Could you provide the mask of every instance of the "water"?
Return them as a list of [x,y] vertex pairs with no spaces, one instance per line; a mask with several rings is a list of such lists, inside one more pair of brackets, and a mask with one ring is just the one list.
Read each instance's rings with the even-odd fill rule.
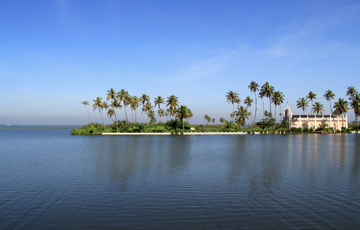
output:
[[309,229],[320,228],[357,229],[360,225],[360,134],[341,135],[251,135],[229,136],[70,136],[70,129],[45,128],[41,129],[20,128],[18,129],[0,129],[0,229],[170,229]]

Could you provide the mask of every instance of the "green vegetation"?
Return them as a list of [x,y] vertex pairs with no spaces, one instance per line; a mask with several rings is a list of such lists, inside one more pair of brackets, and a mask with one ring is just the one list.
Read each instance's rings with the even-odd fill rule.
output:
[[[329,88],[323,96],[330,104],[331,115],[336,116],[340,116],[347,113],[350,109],[354,109],[355,121],[349,125],[349,129],[336,130],[321,126],[314,130],[308,127],[302,128],[289,128],[289,121],[282,119],[283,113],[278,114],[280,119],[277,121],[277,106],[281,106],[284,102],[285,97],[281,91],[275,91],[274,85],[272,87],[268,81],[261,86],[253,80],[247,88],[254,93],[254,100],[248,95],[242,103],[239,94],[230,90],[225,96],[227,102],[232,104],[232,113],[230,113],[230,122],[221,117],[219,120],[221,124],[215,124],[216,119],[211,117],[207,114],[203,116],[208,125],[194,125],[190,126],[189,121],[193,115],[192,111],[186,106],[179,103],[178,97],[171,95],[165,99],[161,96],[157,96],[154,100],[154,107],[150,101],[150,97],[145,93],[139,97],[130,95],[128,91],[121,89],[118,93],[112,87],[107,92],[107,101],[111,100],[109,104],[98,97],[93,100],[93,111],[98,110],[101,116],[102,124],[92,122],[87,106],[90,101],[84,101],[80,102],[86,107],[90,123],[78,129],[74,129],[70,132],[73,134],[97,135],[106,132],[144,133],[169,132],[173,134],[182,134],[186,132],[246,132],[250,134],[257,132],[264,134],[319,133],[334,133],[349,132],[353,130],[358,131],[359,127],[358,118],[360,114],[360,95],[354,86],[349,86],[345,96],[349,96],[350,103],[341,97],[332,106],[331,101],[336,96]],[[310,101],[311,103],[310,114],[323,114],[324,109],[324,105],[319,102],[314,101],[318,96],[312,90],[305,96],[296,101],[296,106],[303,111],[304,115]],[[263,104],[263,117],[260,121],[256,122],[257,106],[257,97],[261,97]],[[145,123],[138,123],[137,118],[137,110],[141,106],[141,111],[145,117]],[[125,120],[120,121],[117,109],[124,109]],[[110,125],[105,125],[103,114],[103,109],[110,120]],[[269,113],[264,106],[264,96],[269,99]],[[126,109],[129,105],[131,112],[131,122]],[[254,116],[252,115],[251,107],[255,101]],[[272,103],[276,109],[274,115],[272,112]],[[246,119],[252,125],[246,126]],[[166,122],[161,121],[166,116]],[[161,108],[162,103],[166,108]]]
[[99,135],[103,133],[121,132],[124,133],[156,133],[175,132],[177,133],[190,131],[190,124],[186,122],[182,122],[179,120],[170,120],[165,123],[161,123],[151,124],[146,125],[143,123],[129,123],[128,124],[126,120],[122,120],[117,123],[118,124],[114,123],[110,125],[105,126],[101,124],[94,123],[85,125],[80,128],[73,128],[71,132],[72,135]]

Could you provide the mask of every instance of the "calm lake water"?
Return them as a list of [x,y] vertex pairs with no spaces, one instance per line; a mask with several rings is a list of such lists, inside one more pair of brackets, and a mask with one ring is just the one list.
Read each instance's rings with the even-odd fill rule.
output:
[[338,135],[252,135],[230,136],[70,136],[70,129],[59,129],[47,128],[39,129],[0,129],[0,229],[312,229],[316,228],[329,229],[360,229],[360,134]]

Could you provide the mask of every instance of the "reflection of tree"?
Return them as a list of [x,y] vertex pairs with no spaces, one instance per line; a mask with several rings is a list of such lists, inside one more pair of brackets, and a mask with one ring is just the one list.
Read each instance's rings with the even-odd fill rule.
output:
[[264,136],[263,135],[255,136],[245,135],[247,136],[239,136],[237,140],[232,140],[228,145],[229,162],[228,173],[228,181],[231,183],[235,183],[238,181],[245,181],[249,184],[248,189],[248,197],[254,197],[274,192],[274,189],[280,179],[283,170],[286,166],[288,162],[289,136],[272,135]]
[[353,149],[352,147],[353,153],[352,152],[353,156],[351,171],[351,184],[354,185],[356,189],[353,190],[358,191],[360,190],[359,186],[360,162],[360,138],[359,134],[355,134],[357,135],[353,135],[353,139],[351,140],[353,144]]
[[190,149],[191,141],[190,141],[192,137],[184,136],[176,137],[178,136],[174,137],[170,137],[168,141],[169,143],[167,150],[168,160],[168,167],[169,171],[173,174],[177,174],[180,171],[184,170],[188,165],[190,161]]
[[165,174],[169,171],[173,174],[185,169],[189,164],[189,158],[190,154],[189,149],[189,137],[153,136],[114,136],[110,137],[106,136],[99,141],[97,152],[97,168],[99,173],[103,176],[102,180],[106,180],[112,189],[116,189],[122,191],[128,190],[130,185],[136,182],[154,174],[164,173]]

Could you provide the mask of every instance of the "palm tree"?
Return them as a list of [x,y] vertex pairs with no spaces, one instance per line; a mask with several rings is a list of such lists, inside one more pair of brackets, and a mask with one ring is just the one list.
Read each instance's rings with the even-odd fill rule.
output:
[[211,120],[210,116],[206,114],[205,116],[204,114],[204,118],[208,123],[209,124]]
[[274,92],[271,98],[271,102],[274,103],[275,107],[275,114],[274,118],[276,119],[276,110],[277,106],[282,104],[284,99],[283,96],[282,92],[278,91]]
[[107,114],[111,123],[113,123],[113,122],[111,118],[115,115],[115,113],[114,109],[108,109],[108,110]]
[[179,98],[174,95],[169,95],[171,96],[167,97],[166,106],[169,106],[170,112],[170,116],[174,116],[176,113],[177,106],[179,105],[178,99]]
[[161,121],[161,117],[165,116],[165,112],[163,108],[162,110],[161,107],[158,111],[157,115],[160,117],[160,123]]
[[250,85],[248,87],[252,93],[253,92],[254,92],[255,98],[255,112],[254,117],[253,124],[255,124],[255,122],[257,111],[257,93],[255,92],[259,91],[259,86],[260,88],[259,84],[254,81],[251,81]]
[[245,119],[249,119],[249,117],[251,114],[252,113],[246,110],[248,109],[242,106],[240,106],[240,107],[235,113],[236,118],[236,122],[239,126],[239,130],[241,130],[241,125],[244,125],[245,123]]
[[310,91],[308,95],[305,97],[311,101],[311,107],[310,114],[312,114],[313,102],[314,99],[318,99],[316,97],[317,95],[311,91]]
[[[146,103],[150,101],[150,100],[149,96],[145,93],[144,95],[143,93],[139,99],[139,102],[143,104],[143,108],[144,108]],[[145,113],[145,120],[147,120],[146,111]]]
[[111,89],[106,92],[108,92],[107,97],[107,101],[111,100],[109,99],[113,100],[117,98],[117,96],[115,90],[116,89],[110,88]]
[[319,102],[315,102],[315,104],[312,108],[312,111],[318,115],[320,114],[318,113],[323,114],[324,108],[323,104],[322,104]]
[[328,92],[327,90],[323,96],[327,101],[329,101],[331,113],[333,116],[333,111],[331,105],[331,99],[334,99],[335,95],[329,88]]
[[[150,102],[148,102],[143,106],[142,111],[146,114],[150,111],[152,110],[153,106],[152,107]],[[147,124],[147,116],[146,119],[145,123],[146,122],[145,124]]]
[[259,93],[259,97],[262,99],[263,111],[263,120],[265,116],[264,104],[264,100],[263,99],[265,95],[265,91],[264,91],[261,89]]
[[183,131],[184,129],[184,119],[186,119],[187,118],[189,114],[188,115],[189,109],[186,107],[188,106],[181,105],[176,111],[176,118],[178,118],[183,124]]
[[349,86],[347,91],[346,96],[350,96],[350,98],[349,99],[354,96],[357,92],[357,88],[356,90],[354,86]]
[[339,98],[338,102],[335,102],[335,104],[333,108],[335,109],[334,114],[339,116],[343,114],[343,113],[347,113],[350,108],[348,106],[348,101],[343,100],[345,99]]
[[89,116],[90,124],[92,124],[89,112],[87,108],[87,105],[89,105],[89,101],[82,101],[81,103],[85,105],[87,112]]
[[215,118],[212,118],[212,122],[214,125],[215,121]]
[[137,96],[132,96],[134,97],[130,97],[130,108],[132,112],[132,116],[134,111],[135,113],[135,122],[137,122],[137,109],[139,105],[139,98],[138,100]]
[[284,99],[284,94],[282,92],[278,91],[280,94],[278,99],[280,104],[279,103],[280,107],[280,112],[279,116],[280,114],[280,120],[282,115],[282,114],[281,110],[282,112],[281,107],[282,103],[283,105]]
[[168,117],[170,113],[170,110],[168,108],[165,113],[165,115],[168,122]]
[[94,102],[93,107],[92,105],[94,112],[97,108],[98,109],[101,115],[103,122],[104,127],[105,125],[104,121],[101,111],[103,109],[102,105],[103,106],[101,101],[102,99],[101,97],[97,97],[94,101],[93,99]]
[[360,94],[356,92],[350,99],[351,100],[350,105],[351,108],[354,109],[355,118],[356,122],[356,126],[358,130],[358,118],[360,114]]
[[118,123],[118,119],[117,108],[122,108],[122,106],[117,100],[117,98],[114,98],[111,102],[110,106],[115,110],[115,116],[116,126]]
[[[155,108],[158,104],[158,106],[160,110],[160,105],[163,104],[165,104],[165,99],[160,96],[157,97],[157,99],[156,97],[154,102]],[[160,124],[161,122],[161,116],[160,118]]]
[[193,117],[193,115],[192,111],[188,108],[187,113],[187,118],[186,116],[187,123],[189,120],[189,119]]
[[225,119],[221,117],[219,120],[221,124],[222,122],[222,124],[225,123]]
[[241,103],[241,102],[240,98],[236,98],[234,101],[234,103],[238,104],[237,105],[237,108],[239,108],[239,107]]
[[272,113],[271,113],[266,110],[265,110],[264,114],[266,118],[267,117],[271,118],[272,117]]
[[228,103],[232,103],[233,105],[233,112],[231,113],[234,113],[234,103],[240,103],[240,98],[238,97],[238,93],[231,91],[229,91],[226,96],[227,101]]
[[155,124],[156,122],[156,117],[155,113],[152,109],[148,111],[148,116],[150,120],[149,124],[150,123],[151,124]]
[[266,83],[262,86],[261,90],[265,91],[264,92],[264,96],[268,98],[269,98],[270,108],[270,114],[271,112],[271,97],[274,91],[274,87],[272,86],[267,82],[264,82]]
[[306,98],[302,97],[304,98],[299,98],[299,100],[297,102],[297,108],[301,108],[303,111],[305,116],[305,111],[307,106],[308,108],[308,100],[307,102]]
[[129,91],[127,91],[123,89],[121,89],[121,91],[117,93],[117,97],[118,97],[120,103],[123,102],[123,104],[125,112],[126,120],[128,124],[128,119],[127,115],[126,108],[129,104],[130,96],[128,92]]
[[251,112],[251,108],[250,108],[253,101],[253,99],[251,99],[248,95],[244,101],[244,102],[247,106],[247,107]]

